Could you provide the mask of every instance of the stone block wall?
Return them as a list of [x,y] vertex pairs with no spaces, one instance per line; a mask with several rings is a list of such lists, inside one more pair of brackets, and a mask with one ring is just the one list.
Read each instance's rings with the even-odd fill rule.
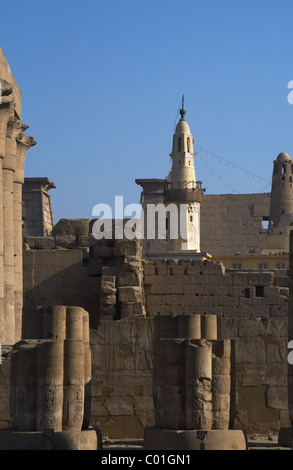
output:
[[24,237],[23,269],[24,275],[24,309],[38,305],[69,305],[80,306],[89,312],[90,318],[90,327],[96,328],[99,320],[109,320],[144,315],[144,303],[143,272],[140,241],[134,240],[96,240],[91,233],[91,219],[63,219],[55,226],[51,237]]
[[146,312],[148,316],[167,315],[188,315],[197,314],[204,315],[213,314],[218,315],[220,338],[232,340],[234,351],[234,361],[232,365],[235,381],[236,406],[234,424],[239,429],[243,429],[249,433],[258,432],[278,431],[282,426],[288,426],[287,381],[287,355],[289,290],[283,277],[275,277],[273,272],[260,273],[246,272],[224,272],[223,265],[209,261],[171,261],[160,260],[145,263],[145,284]]
[[93,368],[92,375],[92,399],[91,422],[100,428],[104,437],[117,438],[127,437],[142,438],[145,427],[154,423],[153,385],[153,354],[154,318],[139,317],[141,318],[131,318],[115,321],[102,321],[97,330],[91,330],[91,343]]
[[28,308],[37,305],[60,305],[79,306],[85,308],[91,315],[91,321],[97,324],[97,320],[99,304],[99,279],[88,276],[83,264],[84,253],[80,248],[69,250],[47,249],[43,250],[30,249],[24,252],[24,311]]
[[[233,255],[237,252],[242,254],[253,253],[257,253],[266,248],[267,240],[267,230],[263,222],[268,221],[270,213],[270,193],[256,193],[254,194],[222,194],[218,195],[204,194],[202,200],[200,207],[201,220],[200,225],[200,245],[201,251],[217,255]],[[166,181],[163,179],[137,179],[136,183],[142,187],[141,198],[142,207],[146,210],[148,204],[157,204],[164,203],[164,193],[166,186]],[[162,240],[148,240],[144,236],[144,253],[157,253],[164,252],[166,248],[166,241]]]

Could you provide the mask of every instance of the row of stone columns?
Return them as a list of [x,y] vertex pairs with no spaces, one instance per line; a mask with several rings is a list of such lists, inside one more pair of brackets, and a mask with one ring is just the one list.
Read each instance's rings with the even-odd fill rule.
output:
[[153,385],[156,426],[163,429],[184,430],[225,430],[229,429],[230,413],[231,373],[231,344],[229,340],[217,340],[217,315],[199,315],[175,317],[158,317],[156,330],[154,362],[154,376]]
[[[35,432],[53,428],[56,432],[67,431],[80,431],[89,427],[91,400],[91,355],[89,339],[89,324],[88,313],[80,307],[72,307],[54,306],[52,307],[40,307],[34,311],[36,322],[41,321],[43,336],[39,339],[28,339],[21,341],[14,346],[12,356],[10,403],[11,428],[16,431],[23,432]],[[33,320],[33,312],[31,312],[31,320]]]
[[24,182],[24,165],[26,153],[31,146],[35,145],[34,139],[23,134],[27,127],[21,123],[21,119],[15,109],[13,89],[7,86],[6,93],[2,98],[0,106],[0,344],[13,344],[21,338],[21,325],[23,294],[22,281],[22,186]]

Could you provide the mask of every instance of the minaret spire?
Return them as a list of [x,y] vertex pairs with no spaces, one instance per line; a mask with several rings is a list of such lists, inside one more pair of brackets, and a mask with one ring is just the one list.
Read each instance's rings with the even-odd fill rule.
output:
[[186,113],[186,111],[184,107],[184,103],[185,95],[183,92],[182,99],[182,106],[180,111],[181,119],[181,120],[185,120],[185,117],[184,117]]

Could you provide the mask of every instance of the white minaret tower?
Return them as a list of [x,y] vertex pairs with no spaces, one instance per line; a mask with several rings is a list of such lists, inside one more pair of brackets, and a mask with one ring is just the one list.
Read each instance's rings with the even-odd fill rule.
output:
[[[186,251],[200,252],[200,204],[202,200],[202,192],[201,183],[196,181],[194,162],[195,153],[194,150],[194,141],[188,124],[185,119],[184,96],[182,97],[182,107],[180,111],[181,118],[178,123],[173,138],[173,144],[171,156],[172,160],[172,167],[167,182],[167,189],[165,193],[165,203],[171,203],[176,204],[180,218],[180,228],[181,235],[177,240],[173,239],[168,239],[168,251],[173,251],[177,252]],[[168,227],[170,231],[170,223]]]

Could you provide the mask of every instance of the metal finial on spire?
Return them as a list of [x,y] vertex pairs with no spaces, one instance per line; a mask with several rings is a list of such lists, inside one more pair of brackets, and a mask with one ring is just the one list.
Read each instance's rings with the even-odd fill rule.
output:
[[186,110],[184,108],[184,102],[185,94],[183,94],[182,97],[182,107],[180,111],[181,119],[181,120],[185,120],[185,117],[184,117],[186,113]]

